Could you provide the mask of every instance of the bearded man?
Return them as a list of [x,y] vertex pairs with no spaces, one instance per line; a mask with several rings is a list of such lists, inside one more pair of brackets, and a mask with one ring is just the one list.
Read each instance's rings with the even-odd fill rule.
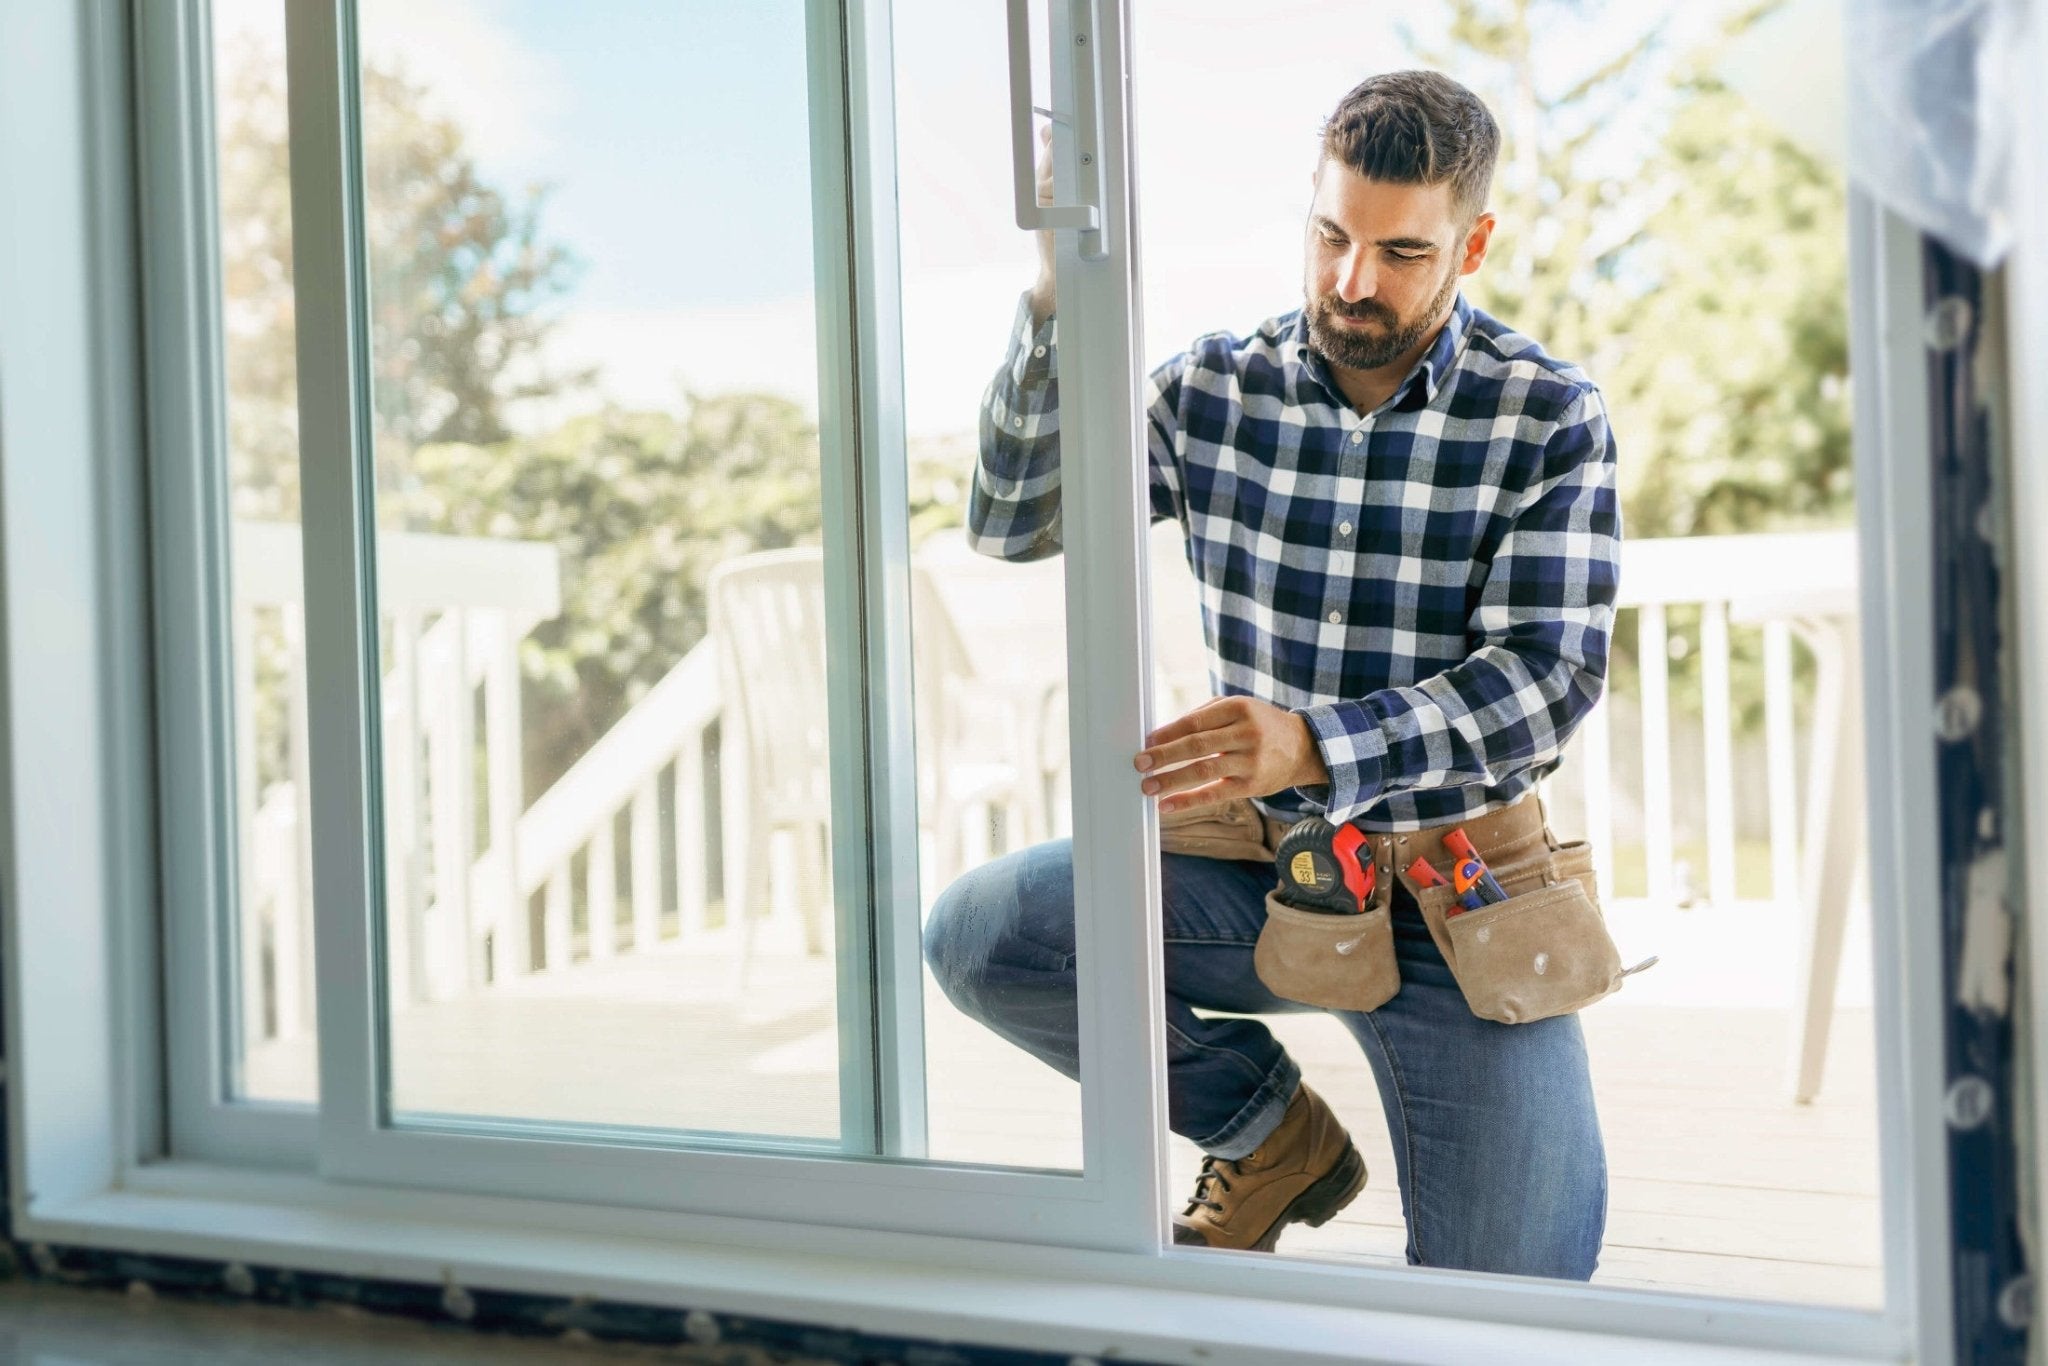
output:
[[[1347,94],[1324,126],[1305,235],[1304,304],[1242,337],[1208,334],[1152,374],[1147,406],[1152,518],[1179,521],[1199,588],[1216,697],[1149,735],[1133,766],[1162,816],[1249,798],[1270,823],[1315,814],[1380,837],[1385,851],[1452,832],[1547,833],[1533,789],[1603,690],[1621,542],[1613,444],[1601,395],[1584,373],[1465,301],[1458,284],[1483,266],[1496,219],[1486,206],[1500,135],[1483,101],[1436,72],[1375,75]],[[1606,1167],[1582,1033],[1574,1013],[1511,1026],[1474,1017],[1395,863],[1385,871],[1401,989],[1379,1009],[1336,1012],[1366,1054],[1390,1129],[1412,1263],[1571,1278],[1593,1274],[1605,1225]],[[1322,1223],[1358,1194],[1366,1172],[1344,1129],[1257,1015],[1304,1008],[1267,990],[1253,967],[1273,862],[1162,854],[1170,1125],[1207,1153],[1193,1197],[1175,1221],[1176,1242],[1268,1251],[1290,1222]],[[963,876],[937,900],[925,930],[925,954],[948,997],[967,1013],[1071,1077],[1077,1069],[1071,841],[1057,840],[1008,854]],[[1009,355],[985,395],[968,533],[977,550],[1014,561],[1057,553],[1061,520],[1052,247],[1041,234],[1039,282],[1021,299]]]

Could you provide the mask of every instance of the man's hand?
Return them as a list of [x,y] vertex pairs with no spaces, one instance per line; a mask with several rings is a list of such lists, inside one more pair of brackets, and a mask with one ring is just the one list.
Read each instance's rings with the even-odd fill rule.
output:
[[[1054,232],[1042,230],[1036,233],[1039,267],[1037,277],[1032,289],[1032,306],[1034,321],[1041,324],[1055,311],[1056,297],[1056,248]],[[1054,179],[1051,146],[1051,123],[1039,127],[1039,148],[1036,163],[1036,184],[1038,203],[1049,206],[1054,200]]]
[[1302,716],[1249,696],[1237,695],[1214,699],[1152,732],[1133,764],[1148,775],[1142,789],[1149,795],[1158,795],[1160,814],[1217,804],[1240,797],[1261,797],[1290,787],[1328,783],[1328,773],[1313,735]]

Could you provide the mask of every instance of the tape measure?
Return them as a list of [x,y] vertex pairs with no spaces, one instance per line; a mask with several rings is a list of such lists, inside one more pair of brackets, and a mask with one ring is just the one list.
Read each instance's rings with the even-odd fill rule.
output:
[[1353,825],[1336,826],[1321,817],[1309,816],[1291,826],[1281,840],[1275,860],[1280,879],[1276,894],[1282,902],[1300,909],[1328,913],[1353,914],[1362,912],[1375,887],[1375,869],[1368,856],[1361,860],[1360,853],[1367,843],[1364,834]]

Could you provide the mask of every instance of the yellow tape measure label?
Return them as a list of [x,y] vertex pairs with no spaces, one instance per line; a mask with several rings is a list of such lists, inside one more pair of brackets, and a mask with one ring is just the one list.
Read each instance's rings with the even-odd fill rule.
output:
[[1294,856],[1290,865],[1290,876],[1298,885],[1315,886],[1320,882],[1313,855],[1309,850],[1300,850]]

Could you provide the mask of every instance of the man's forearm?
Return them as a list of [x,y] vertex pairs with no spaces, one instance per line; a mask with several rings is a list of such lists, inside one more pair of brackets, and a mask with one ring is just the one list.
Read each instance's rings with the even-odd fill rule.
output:
[[1042,277],[1034,284],[1029,295],[1029,303],[1033,327],[1043,327],[1056,311],[1056,290],[1052,280]]
[[1329,776],[1324,799],[1333,821],[1348,820],[1384,796],[1423,788],[1498,783],[1509,773],[1554,759],[1578,724],[1598,701],[1605,661],[1568,660],[1547,652],[1531,656],[1495,641],[1460,664],[1411,686],[1384,689],[1359,699],[1298,708],[1315,737]]

